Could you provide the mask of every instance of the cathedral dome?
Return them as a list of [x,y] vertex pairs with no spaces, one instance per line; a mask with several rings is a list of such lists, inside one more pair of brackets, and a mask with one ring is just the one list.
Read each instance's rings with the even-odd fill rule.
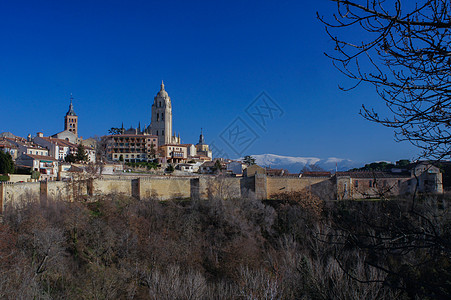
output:
[[166,98],[168,98],[169,97],[167,92],[166,92],[164,88],[164,85],[163,80],[160,87],[160,90],[157,95],[157,97]]

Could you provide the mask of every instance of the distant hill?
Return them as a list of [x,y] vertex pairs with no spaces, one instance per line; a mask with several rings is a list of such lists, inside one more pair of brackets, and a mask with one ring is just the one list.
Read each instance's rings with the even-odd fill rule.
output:
[[354,168],[361,167],[362,163],[346,159],[332,157],[324,159],[315,157],[296,157],[284,156],[272,154],[261,154],[257,155],[250,155],[256,159],[256,163],[261,166],[274,168],[279,169],[279,168],[286,169],[291,173],[298,173],[306,166],[316,166],[326,171],[335,171],[336,165],[337,165],[339,171],[345,171]]

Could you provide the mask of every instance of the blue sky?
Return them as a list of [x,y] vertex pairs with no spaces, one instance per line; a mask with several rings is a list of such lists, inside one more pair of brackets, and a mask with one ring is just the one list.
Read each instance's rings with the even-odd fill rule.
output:
[[[337,85],[349,83],[322,53],[333,49],[333,45],[324,32],[324,26],[316,20],[316,11],[325,16],[334,12],[334,3],[325,0],[313,1],[111,1],[0,1],[0,103],[0,132],[9,131],[22,137],[42,130],[46,136],[63,130],[63,117],[68,108],[70,93],[74,93],[74,109],[79,116],[79,134],[85,138],[95,135],[104,135],[112,127],[149,124],[151,104],[163,78],[173,106],[173,127],[185,143],[196,143],[202,126],[207,142],[212,142],[230,156],[269,153],[292,156],[338,157],[363,162],[414,158],[419,152],[408,143],[395,143],[391,130],[364,120],[358,113],[362,103],[384,109],[372,87],[361,87],[350,92],[341,92]],[[246,109],[263,90],[284,113],[268,118],[263,129],[246,113]],[[238,117],[256,134],[248,145],[230,148],[225,141],[224,131],[234,126]]]

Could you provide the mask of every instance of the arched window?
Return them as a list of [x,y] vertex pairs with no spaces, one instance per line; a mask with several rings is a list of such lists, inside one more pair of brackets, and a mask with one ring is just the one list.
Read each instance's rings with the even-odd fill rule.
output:
[[164,131],[163,129],[161,135],[164,136]]
[[162,107],[161,101],[159,101],[159,107]]
[[158,137],[158,131],[157,129],[156,134]]
[[161,120],[164,121],[164,113],[161,113]]

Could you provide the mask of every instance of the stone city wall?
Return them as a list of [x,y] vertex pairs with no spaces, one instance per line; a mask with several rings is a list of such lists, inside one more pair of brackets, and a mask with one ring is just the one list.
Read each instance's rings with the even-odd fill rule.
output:
[[146,199],[153,198],[162,200],[186,198],[191,198],[191,189],[192,183],[190,182],[196,178],[183,178],[174,177],[170,178],[166,177],[157,177],[155,178],[141,178],[135,179],[138,188],[134,196],[140,199]]
[[306,188],[322,190],[326,189],[329,193],[330,178],[312,178],[308,179],[279,177],[267,177],[259,173],[255,177],[215,177],[211,176],[167,177],[163,176],[147,177],[90,179],[81,181],[67,182],[56,181],[29,183],[4,183],[0,185],[0,195],[1,207],[8,205],[17,205],[24,201],[36,199],[49,198],[71,201],[77,196],[90,196],[114,194],[121,194],[139,199],[151,199],[166,200],[175,198],[208,199],[209,197],[236,198],[252,195],[259,199],[266,199],[274,194],[282,192],[299,191]]
[[301,191],[308,188],[311,192],[319,196],[328,198],[333,198],[334,192],[335,181],[328,177],[303,177],[299,178],[295,177],[266,177],[266,190],[267,194],[266,198],[270,198],[274,195],[280,193],[286,192]]
[[23,182],[19,183],[0,183],[0,200],[1,206],[0,210],[3,211],[4,207],[16,207],[29,201],[39,200],[41,191],[41,186],[40,182]]

